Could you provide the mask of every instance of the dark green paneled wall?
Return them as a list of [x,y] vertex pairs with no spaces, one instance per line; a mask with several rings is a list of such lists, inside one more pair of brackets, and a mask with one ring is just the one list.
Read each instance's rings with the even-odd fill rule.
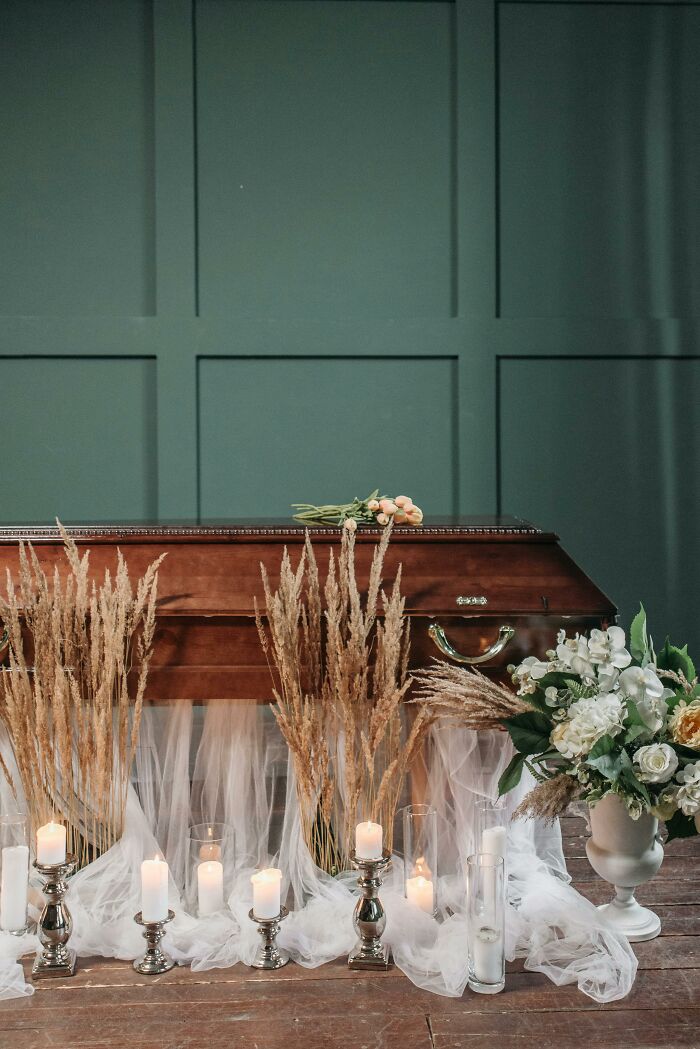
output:
[[374,488],[407,489],[431,512],[509,510],[552,528],[627,614],[642,595],[656,623],[700,642],[693,598],[698,586],[698,307],[700,296],[700,5],[685,3],[308,0],[0,0],[0,79],[3,152],[0,167],[0,411],[2,519],[187,517],[285,513],[291,499],[340,499]]

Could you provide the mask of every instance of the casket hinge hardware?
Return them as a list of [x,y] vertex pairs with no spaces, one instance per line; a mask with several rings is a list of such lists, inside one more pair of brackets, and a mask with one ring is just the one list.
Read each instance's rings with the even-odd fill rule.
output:
[[497,656],[515,636],[515,628],[508,625],[500,625],[498,639],[481,654],[473,656],[467,656],[460,653],[451,645],[442,627],[436,622],[432,622],[429,627],[428,631],[431,638],[441,653],[459,664],[470,665],[486,663]]

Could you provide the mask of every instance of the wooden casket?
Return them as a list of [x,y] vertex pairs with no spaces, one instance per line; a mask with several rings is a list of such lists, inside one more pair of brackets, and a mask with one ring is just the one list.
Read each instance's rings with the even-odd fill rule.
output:
[[[462,517],[430,520],[423,528],[395,527],[385,565],[385,580],[392,579],[400,562],[407,613],[412,617],[412,666],[425,666],[435,656],[483,669],[488,674],[502,674],[505,667],[529,654],[541,655],[554,645],[558,630],[585,631],[615,622],[616,607],[560,547],[557,536],[515,517]],[[285,521],[242,521],[199,524],[72,525],[68,529],[80,549],[91,548],[90,567],[96,579],[115,566],[116,548],[122,549],[134,580],[160,552],[168,553],[159,574],[159,619],[147,697],[152,701],[182,699],[201,701],[214,698],[270,700],[270,674],[258,640],[254,617],[254,597],[264,607],[259,563],[263,562],[275,583],[285,545],[296,563],[304,540],[304,527]],[[56,527],[30,526],[0,527],[0,579],[8,566],[17,578],[19,542],[31,542],[46,570],[63,563],[62,542]],[[309,530],[322,574],[326,568],[330,546],[339,543],[339,528],[314,527]],[[360,577],[366,576],[379,529],[362,529],[357,532],[356,560]]]

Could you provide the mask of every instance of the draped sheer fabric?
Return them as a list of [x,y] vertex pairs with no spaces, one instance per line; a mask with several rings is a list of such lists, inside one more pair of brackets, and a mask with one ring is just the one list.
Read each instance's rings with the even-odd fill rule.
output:
[[[177,961],[197,971],[251,962],[260,938],[248,915],[252,900],[251,874],[261,866],[280,866],[290,917],[282,923],[278,940],[301,966],[313,967],[348,953],[355,941],[352,919],[357,876],[350,871],[333,878],[316,868],[304,843],[291,763],[269,708],[254,703],[215,701],[203,707],[182,701],[150,707],[144,713],[121,841],[71,879],[68,902],[75,921],[71,944],[80,954],[132,959],[142,954],[145,945],[133,915],[140,909],[140,864],[144,858],[162,854],[170,866],[169,903],[176,915],[164,944]],[[400,813],[395,827],[395,856],[381,893],[387,915],[386,942],[391,945],[395,962],[414,984],[441,995],[460,996],[468,977],[464,863],[475,847],[475,802],[482,798],[496,799],[498,779],[512,753],[506,735],[498,732],[478,733],[445,723],[433,730],[427,746],[427,796],[438,811],[438,920],[416,909],[403,898]],[[525,968],[542,972],[557,984],[573,983],[597,1002],[614,1001],[630,992],[638,962],[626,940],[609,927],[598,911],[569,885],[558,824],[547,828],[535,820],[509,824],[508,865],[507,956],[523,956]],[[202,918],[190,912],[185,896],[191,824],[222,822],[232,827],[233,859],[225,871],[225,911]],[[37,937],[0,935],[0,998],[31,993],[16,959],[37,949]],[[511,812],[532,783],[526,779],[507,799]],[[3,809],[17,807],[5,782],[0,785]],[[7,739],[0,741],[7,760]],[[35,882],[33,900],[40,903]]]

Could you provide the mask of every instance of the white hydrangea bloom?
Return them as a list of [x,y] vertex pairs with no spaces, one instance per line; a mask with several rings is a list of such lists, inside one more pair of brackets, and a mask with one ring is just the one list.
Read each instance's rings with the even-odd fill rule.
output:
[[681,785],[678,789],[677,800],[679,806],[685,816],[694,816],[700,812],[700,761],[687,764],[684,769],[677,773],[676,778]]
[[567,759],[572,760],[587,754],[598,739],[607,734],[613,736],[617,735],[622,729],[622,722],[625,712],[619,695],[604,693],[596,696],[583,698],[572,703],[568,711],[568,719],[555,726],[550,738],[554,747]]

